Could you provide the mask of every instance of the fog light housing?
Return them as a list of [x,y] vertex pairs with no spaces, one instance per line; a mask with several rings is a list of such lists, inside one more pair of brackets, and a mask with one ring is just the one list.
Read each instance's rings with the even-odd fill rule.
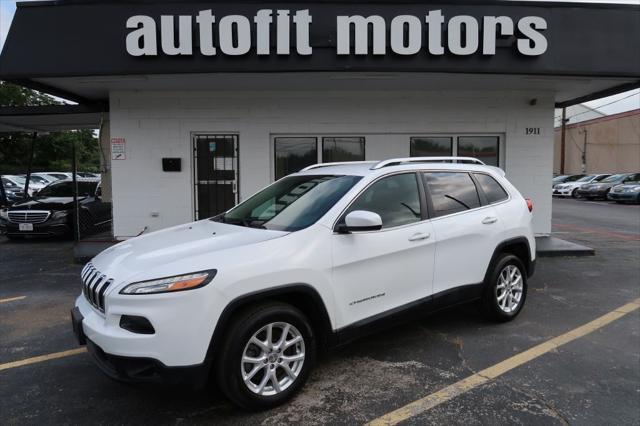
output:
[[155,330],[149,320],[145,318],[140,316],[122,315],[119,323],[120,327],[124,329],[133,333],[140,334],[155,334]]

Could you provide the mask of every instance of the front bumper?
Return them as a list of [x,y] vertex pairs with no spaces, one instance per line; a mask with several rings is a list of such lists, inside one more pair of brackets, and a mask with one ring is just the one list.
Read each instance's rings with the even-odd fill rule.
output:
[[552,195],[557,196],[572,196],[573,191],[575,188],[558,189],[554,188],[553,191]]
[[614,201],[640,202],[640,193],[636,192],[611,192],[607,195],[607,199]]
[[606,198],[607,196],[608,189],[598,190],[584,190],[578,189],[577,194],[582,197],[589,198]]
[[19,224],[3,220],[0,223],[0,231],[9,235],[42,236],[58,236],[70,234],[71,229],[67,223],[49,223],[45,222],[40,224],[33,224],[33,230],[29,231],[20,231]]

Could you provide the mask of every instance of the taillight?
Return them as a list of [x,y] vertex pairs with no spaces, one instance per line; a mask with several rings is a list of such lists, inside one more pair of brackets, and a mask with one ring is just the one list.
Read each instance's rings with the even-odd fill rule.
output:
[[533,201],[531,199],[527,198],[525,199],[529,212],[532,212],[533,210]]

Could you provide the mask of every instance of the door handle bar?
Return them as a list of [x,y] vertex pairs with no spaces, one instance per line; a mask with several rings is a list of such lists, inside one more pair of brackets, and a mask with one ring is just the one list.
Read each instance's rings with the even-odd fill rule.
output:
[[417,233],[413,235],[407,240],[412,241],[417,241],[426,239],[430,238],[430,234],[428,233]]
[[497,222],[498,219],[495,217],[487,217],[482,220],[482,224],[492,224],[496,222]]

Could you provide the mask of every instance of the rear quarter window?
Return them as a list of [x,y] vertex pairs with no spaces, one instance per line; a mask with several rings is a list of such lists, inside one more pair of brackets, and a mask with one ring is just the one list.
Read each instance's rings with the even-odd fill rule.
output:
[[424,173],[426,185],[428,190],[433,208],[433,216],[437,217],[460,212],[480,207],[480,199],[474,182],[469,174],[465,172],[429,172]]
[[492,177],[488,175],[480,173],[473,174],[474,175],[486,197],[489,204],[496,203],[504,200],[508,198],[508,194],[500,184]]

